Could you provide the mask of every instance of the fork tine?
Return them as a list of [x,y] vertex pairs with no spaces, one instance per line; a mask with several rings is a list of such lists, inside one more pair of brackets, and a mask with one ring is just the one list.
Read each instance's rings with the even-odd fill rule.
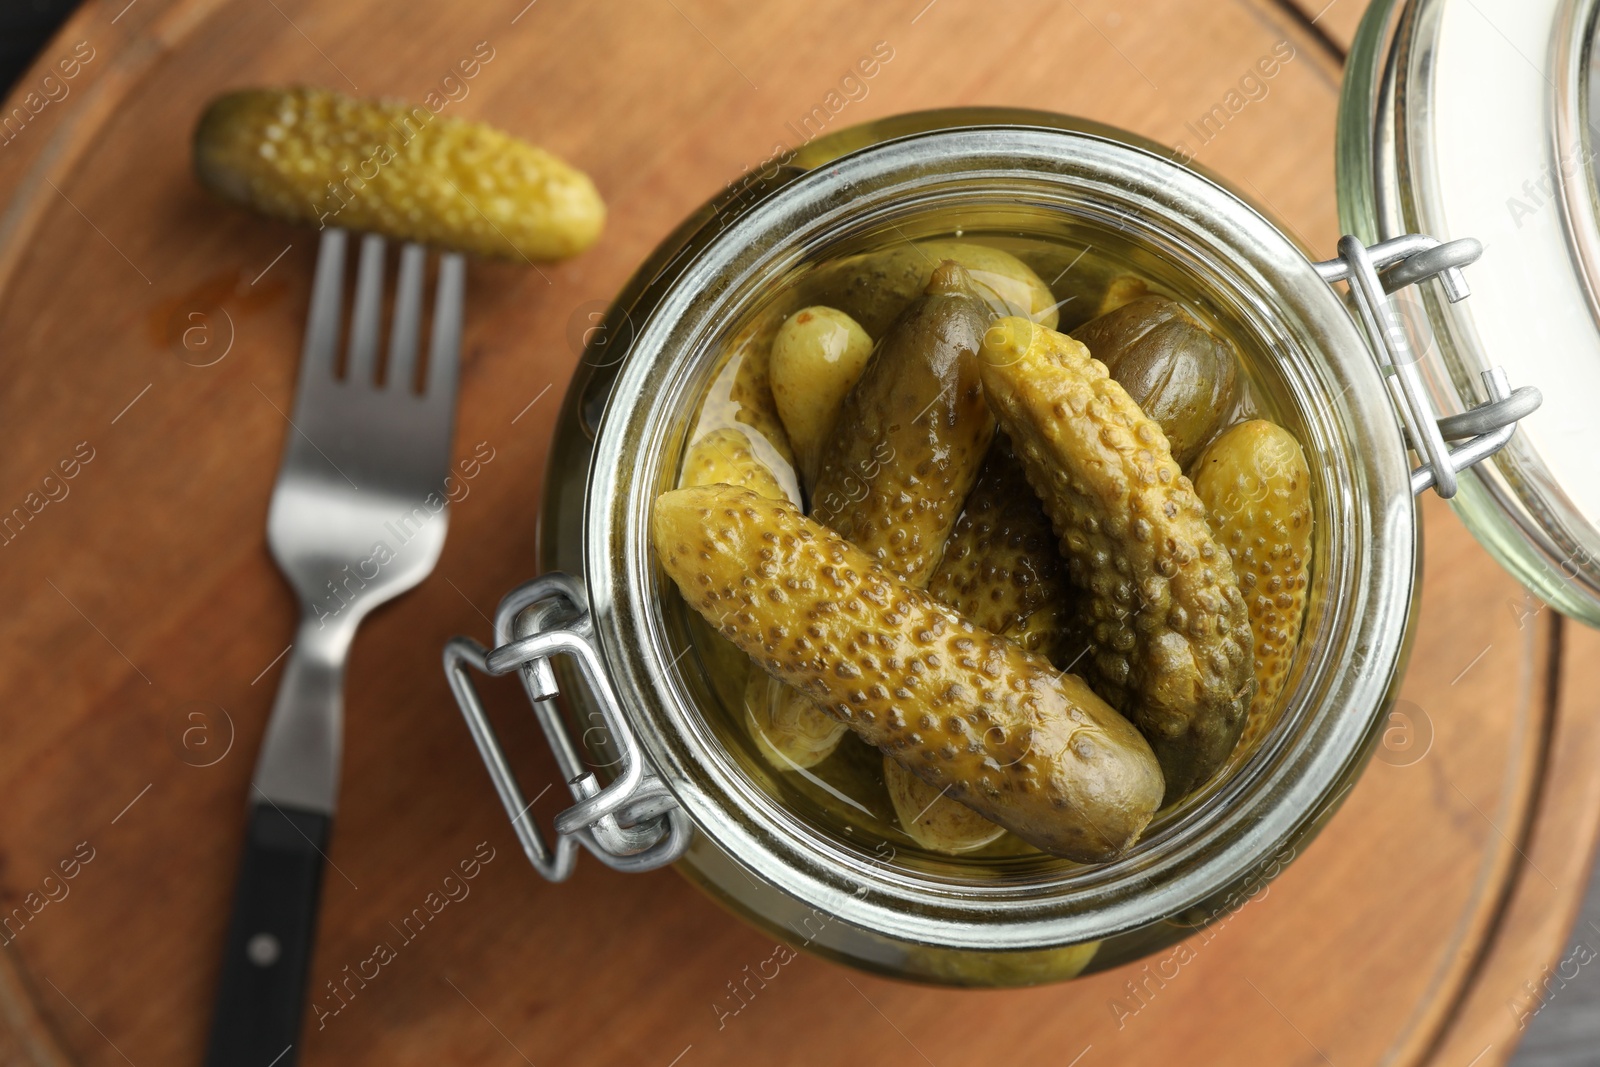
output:
[[457,253],[450,253],[442,256],[439,264],[425,394],[432,403],[445,403],[453,406],[458,376],[458,362],[463,316],[465,267],[463,257]]
[[342,311],[342,294],[346,239],[345,230],[330,228],[324,231],[320,243],[303,346],[299,382],[296,392],[297,407],[311,394],[314,383],[332,378],[337,353]]
[[384,240],[379,235],[367,234],[362,241],[349,340],[346,381],[370,386],[375,381],[375,369],[383,296]]
[[426,249],[421,244],[409,243],[402,246],[389,343],[386,388],[407,392],[413,391],[421,319]]

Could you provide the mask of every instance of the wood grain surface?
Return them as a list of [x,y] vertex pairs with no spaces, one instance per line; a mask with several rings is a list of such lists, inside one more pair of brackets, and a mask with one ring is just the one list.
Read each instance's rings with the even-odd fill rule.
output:
[[1292,7],[1300,13],[1315,32],[1321,32],[1336,48],[1348,51],[1359,23],[1366,10],[1366,0],[1292,0]]
[[[588,316],[689,209],[760,160],[881,40],[894,55],[834,123],[956,104],[1024,105],[1086,115],[1186,148],[1272,210],[1308,247],[1326,254],[1337,238],[1330,160],[1347,0],[1321,19],[1261,0],[982,4],[978,0],[740,5],[732,0],[544,1],[431,7],[296,0],[115,0],[87,5],[17,86],[8,113],[82,40],[94,56],[0,148],[0,513],[56,495],[0,547],[0,797],[0,903],[30,916],[6,929],[0,969],[0,1063],[196,1064],[206,1032],[251,769],[295,611],[262,540],[266,505],[286,430],[315,237],[208,200],[188,176],[187,140],[199,108],[217,91],[292,82],[420,100],[483,40],[495,51],[448,113],[487,120],[546,145],[592,174],[612,209],[607,235],[585,256],[543,269],[472,266],[457,453],[486,441],[495,454],[454,512],[444,556],[430,581],[372,618],[356,640],[347,681],[347,761],[311,981],[326,1014],[308,1016],[302,1064],[1083,1064],[1485,1064],[1503,1062],[1530,1007],[1520,989],[1559,957],[1596,840],[1600,638],[1543,610],[1491,562],[1441,502],[1423,504],[1428,539],[1420,619],[1397,727],[1338,815],[1264,897],[1198,939],[1176,978],[1149,979],[1143,963],[1053,988],[975,994],[899,984],[802,956],[719,1026],[727,985],[774,948],[669,871],[623,877],[585,859],[568,885],[545,885],[524,863],[445,685],[437,654],[452,633],[485,634],[496,597],[531,572],[540,483],[553,417]],[[448,904],[373,980],[329,991],[484,841],[493,854],[462,900]],[[536,791],[556,773],[515,693],[498,688],[490,700],[522,779]],[[1296,55],[1220,133],[1203,142],[1191,125],[1283,40]],[[547,822],[564,792],[558,782],[534,809]],[[45,481],[77,456],[74,478]]]

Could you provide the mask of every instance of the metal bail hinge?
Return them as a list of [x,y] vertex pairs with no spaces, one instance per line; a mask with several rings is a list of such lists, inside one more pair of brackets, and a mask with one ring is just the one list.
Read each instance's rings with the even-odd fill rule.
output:
[[[693,825],[657,776],[646,770],[631,729],[618,704],[593,641],[593,628],[581,585],[567,574],[552,573],[517,587],[500,602],[495,618],[495,648],[491,651],[469,637],[455,637],[444,647],[444,668],[453,693],[529,862],[547,879],[560,882],[571,875],[579,843],[614,870],[645,871],[677,861],[688,845]],[[467,666],[493,676],[517,671],[575,802],[555,818],[556,839],[553,849],[535,824],[468,672]],[[607,740],[616,776],[604,788],[586,762],[554,700],[559,689],[549,659],[558,654],[573,656],[598,705],[601,722],[584,732],[600,731]]]
[[1428,235],[1410,234],[1384,241],[1367,248],[1355,236],[1344,236],[1339,243],[1339,258],[1314,264],[1319,274],[1328,284],[1347,280],[1359,322],[1388,378],[1410,445],[1423,461],[1410,475],[1414,496],[1432,487],[1441,497],[1450,498],[1457,492],[1457,473],[1498,452],[1512,438],[1518,421],[1538,408],[1543,400],[1537,388],[1525,386],[1512,390],[1504,370],[1498,366],[1481,374],[1489,400],[1455,415],[1440,418],[1427,393],[1402,318],[1386,295],[1436,276],[1451,303],[1465,299],[1470,292],[1461,269],[1481,256],[1483,246],[1471,237],[1442,243]]

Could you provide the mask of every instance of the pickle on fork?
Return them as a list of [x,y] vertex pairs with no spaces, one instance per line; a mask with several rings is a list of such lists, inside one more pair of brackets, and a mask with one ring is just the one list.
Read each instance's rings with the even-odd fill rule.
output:
[[565,258],[586,249],[601,233],[606,209],[589,177],[544,150],[488,126],[398,102],[351,98],[322,89],[238,89],[210,101],[192,138],[194,168],[200,183],[221,197],[275,217],[322,228],[331,225],[517,262]]
[[1174,461],[1163,433],[1079,341],[1015,316],[995,322],[985,336],[981,365],[985,391],[1056,531],[1072,584],[1080,593],[1079,618],[1091,647],[1083,659],[1100,694],[1139,725],[1161,762],[1169,803],[1194,790],[1223,765],[1239,738],[1254,691],[1249,620],[1228,553],[1214,540],[1203,505]]
[[973,291],[966,270],[950,261],[935,269],[925,291],[896,321],[839,411],[812,493],[812,516],[873,556],[898,577],[917,586],[926,586],[980,468],[995,431],[979,379],[977,354],[989,314]]
[[1160,769],[1146,739],[1081,681],[1007,640],[983,631],[937,600],[876,564],[872,557],[787,504],[728,485],[672,490],[655,500],[652,527],[658,558],[688,604],[768,672],[817,698],[862,738],[898,760],[919,778],[1046,852],[1087,863],[1109,860],[1131,847],[1158,807],[1164,788]]

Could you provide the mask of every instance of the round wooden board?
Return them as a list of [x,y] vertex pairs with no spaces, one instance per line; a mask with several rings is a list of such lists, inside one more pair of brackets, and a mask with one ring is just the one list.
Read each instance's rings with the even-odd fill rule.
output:
[[[1560,953],[1597,833],[1596,635],[1558,621],[1498,570],[1441,503],[1424,505],[1430,545],[1406,706],[1418,734],[1385,748],[1327,829],[1263,897],[1168,957],[1065,985],[993,994],[900,985],[802,956],[741,1002],[729,990],[775,947],[667,871],[623,877],[584,859],[570,884],[546,885],[524,863],[437,666],[442,643],[459,631],[485,637],[496,597],[529,573],[550,424],[589,316],[676,221],[721,186],[796,138],[800,118],[823,106],[829,128],[899,111],[962,104],[1024,105],[1087,115],[1187,148],[1271,207],[1310,248],[1331,250],[1337,235],[1330,167],[1339,60],[1292,9],[1267,3],[1160,0],[1131,15],[1113,2],[982,4],[975,0],[916,0],[864,9],[835,0],[750,6],[717,0],[419,6],[211,0],[96,0],[76,16],[6,103],[37,110],[0,148],[0,493],[0,514],[37,507],[0,544],[0,786],[8,815],[0,829],[0,1018],[4,1063],[194,1064],[204,1045],[252,764],[295,609],[263,546],[264,515],[286,427],[316,238],[212,202],[188,176],[188,135],[205,100],[238,85],[296,83],[421,100],[483,41],[494,51],[449,113],[488,120],[544,144],[593,174],[612,208],[608,234],[589,254],[543,269],[472,266],[457,454],[485,441],[495,454],[452,513],[450,539],[434,576],[363,627],[349,663],[346,777],[330,855],[302,1064],[922,1063],[1497,1063],[1509,1054],[1530,982]],[[524,782],[536,792],[556,774],[516,693],[497,688],[492,703]],[[1204,144],[1190,125],[1285,40],[1296,51],[1261,95]],[[483,842],[494,859],[410,940],[395,930]],[[869,82],[840,82],[881,41],[894,53]],[[401,947],[375,979],[350,977],[381,940]],[[68,83],[41,81],[81,40],[91,54]],[[565,794],[559,782],[534,809],[547,822]],[[45,480],[76,454],[75,478]]]

